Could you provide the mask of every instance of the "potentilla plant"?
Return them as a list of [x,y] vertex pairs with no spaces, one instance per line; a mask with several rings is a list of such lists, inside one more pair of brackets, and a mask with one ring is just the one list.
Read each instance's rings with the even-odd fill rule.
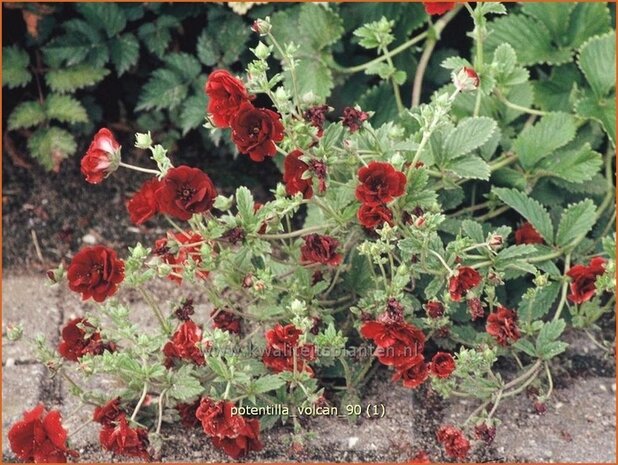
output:
[[[400,94],[401,72],[391,62],[392,23],[384,18],[356,30],[362,46],[379,51],[370,69],[392,85],[399,111],[398,119],[373,127],[373,114],[352,103],[339,114],[312,92],[300,93],[299,58],[303,45],[277,41],[278,32],[268,18],[255,22],[255,58],[242,78],[222,69],[211,72],[204,88],[209,100],[205,127],[229,137],[249,164],[272,158],[282,167],[282,177],[268,202],[257,203],[249,189],[240,186],[230,198],[219,194],[213,179],[201,169],[184,165],[173,166],[164,147],[155,143],[149,133],[136,134],[135,147],[151,152],[153,167],[136,167],[122,161],[122,148],[110,130],[101,128],[81,162],[87,183],[112,182],[116,169],[132,169],[143,174],[145,180],[126,204],[131,221],[139,226],[160,215],[168,220],[169,232],[153,244],[137,244],[124,253],[102,245],[82,248],[67,267],[50,271],[49,278],[97,304],[83,316],[65,323],[59,346],[50,348],[41,337],[35,340],[41,360],[54,373],[65,377],[83,403],[95,405],[92,420],[100,424],[100,447],[116,454],[154,460],[160,456],[163,422],[200,430],[234,460],[263,448],[259,432],[281,423],[293,424],[292,450],[300,450],[307,439],[297,412],[335,406],[354,419],[362,388],[379,368],[390,371],[392,383],[410,389],[430,389],[445,397],[473,397],[478,405],[463,424],[443,424],[435,433],[447,457],[461,461],[495,437],[501,400],[528,392],[538,412],[546,410],[553,388],[552,369],[568,345],[561,337],[568,325],[592,334],[596,321],[614,308],[614,139],[603,134],[603,118],[535,109],[511,101],[530,76],[507,41],[496,47],[492,56],[485,52],[489,16],[507,13],[500,3],[455,4],[443,2],[425,5],[429,15],[444,15],[421,34],[432,51],[440,32],[456,13],[468,11],[474,22],[472,60],[452,56],[443,65],[452,71],[452,82],[436,92],[429,103],[404,107]],[[59,413],[38,405],[8,432],[14,454],[24,461],[63,461],[76,454],[67,444],[71,436],[61,424]],[[601,49],[613,33],[591,38],[578,50],[577,61],[591,89],[573,89],[589,99],[615,91],[615,84],[595,74],[601,66]],[[179,302],[157,302],[146,285],[156,279],[199,285],[214,309],[207,314],[198,311],[189,294]],[[125,289],[136,289],[151,308],[159,328],[146,332],[134,322]],[[547,209],[552,192],[534,190],[545,178],[554,178],[573,195],[566,207]],[[120,382],[115,393],[92,390],[68,371],[73,365],[83,378],[114,377]],[[259,93],[271,98],[269,108],[255,104]],[[282,62],[282,73],[270,71],[277,58]],[[592,150],[592,138],[605,155]],[[422,85],[422,69],[414,85]]]

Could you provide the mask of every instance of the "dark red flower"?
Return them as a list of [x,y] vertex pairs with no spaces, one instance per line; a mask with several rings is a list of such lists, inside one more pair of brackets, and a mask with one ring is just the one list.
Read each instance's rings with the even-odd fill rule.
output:
[[596,278],[604,274],[606,261],[603,257],[594,257],[587,266],[579,264],[572,267],[566,274],[571,278],[570,291],[568,297],[571,302],[580,304],[589,300],[596,294]]
[[150,455],[147,451],[149,444],[147,428],[130,428],[125,415],[121,413],[116,422],[109,425],[104,426],[100,432],[99,438],[103,448],[116,454],[134,457],[139,457],[146,461],[150,459]]
[[387,324],[400,324],[404,322],[404,314],[405,310],[403,305],[395,298],[389,298],[387,302],[386,310],[378,316],[377,321]]
[[58,347],[58,350],[61,356],[70,361],[77,361],[86,354],[96,355],[100,355],[106,350],[113,352],[116,346],[112,343],[104,344],[98,331],[91,332],[87,337],[86,332],[82,327],[93,328],[95,327],[83,318],[77,318],[68,322],[62,330],[61,340]]
[[451,10],[456,6],[456,2],[423,2],[425,10],[428,15],[442,15],[447,12]]
[[544,240],[537,230],[533,227],[531,223],[525,221],[515,232],[515,242],[517,245],[526,244],[543,244]]
[[386,206],[382,204],[378,205],[374,205],[362,204],[359,209],[357,215],[360,224],[366,228],[372,229],[378,226],[382,226],[385,222],[392,226],[393,224],[393,215],[391,210]]
[[547,410],[547,405],[543,402],[537,400],[537,401],[534,402],[533,406],[536,413],[541,416],[546,414]]
[[175,332],[170,340],[164,345],[163,352],[166,357],[165,365],[169,367],[173,366],[175,360],[179,359],[184,360],[191,361],[199,366],[206,364],[204,354],[201,348],[202,336],[202,331],[193,321],[189,320],[182,323]]
[[444,312],[444,307],[442,303],[436,300],[427,302],[424,306],[426,313],[429,317],[434,319],[443,316]]
[[436,434],[437,440],[441,443],[449,457],[459,460],[464,460],[468,454],[470,448],[470,444],[461,430],[452,425],[443,425],[438,430]]
[[264,365],[276,372],[289,371],[294,371],[295,367],[297,371],[306,371],[308,374],[313,375],[313,369],[306,363],[315,359],[315,346],[312,344],[299,345],[299,341],[302,331],[291,324],[284,326],[277,324],[274,328],[266,332],[266,337],[267,345],[262,358]]
[[424,348],[425,336],[421,330],[412,324],[403,321],[391,323],[376,321],[365,321],[361,327],[360,332],[363,337],[373,340],[377,347],[374,354],[382,364],[393,366],[398,366],[422,354]]
[[326,118],[325,114],[332,109],[327,105],[320,105],[309,108],[303,114],[304,119],[309,122],[318,129],[317,137],[322,137],[323,133],[323,128]]
[[385,204],[400,196],[405,192],[406,180],[405,174],[396,170],[393,166],[388,163],[378,162],[371,162],[366,166],[362,167],[358,172],[358,176],[360,183],[357,187],[355,193],[358,200],[364,204],[369,205],[376,205]]
[[403,386],[409,388],[416,388],[425,382],[428,377],[429,369],[428,371],[428,366],[425,362],[423,356],[420,354],[405,360],[402,364],[395,366],[395,371],[392,377],[393,381],[403,380]]
[[[172,267],[172,274],[168,275],[168,279],[179,284],[182,282],[182,274],[185,266],[192,260],[197,266],[202,262],[200,250],[201,243],[205,241],[202,236],[192,231],[186,231],[184,232],[168,232],[168,237],[157,240],[153,252],[161,257],[163,262]],[[208,271],[199,268],[196,272],[196,276],[205,279],[210,275]]]
[[465,266],[461,266],[455,271],[455,275],[450,278],[449,283],[449,291],[451,299],[456,302],[461,301],[462,297],[466,295],[469,290],[477,286],[481,281],[481,276],[475,269]]
[[182,425],[187,428],[192,428],[197,426],[200,424],[200,420],[196,417],[197,410],[200,405],[200,401],[198,399],[196,402],[190,403],[180,403],[176,405],[176,409],[179,413]]
[[486,330],[496,341],[500,346],[506,346],[515,342],[520,338],[520,332],[516,322],[517,322],[517,315],[515,311],[502,307],[498,307],[495,311],[489,314],[486,325]]
[[241,416],[232,414],[233,403],[224,401],[215,402],[209,398],[203,397],[196,412],[196,417],[201,421],[204,432],[211,437],[215,447],[222,449],[232,458],[237,459],[245,455],[251,451],[257,451],[262,450],[263,446],[259,438],[259,422],[256,418],[248,420]]
[[88,183],[97,184],[118,168],[120,160],[120,146],[111,132],[107,128],[103,128],[98,131],[84,156],[81,161],[81,171]]
[[121,415],[125,413],[120,405],[120,398],[116,398],[109,401],[103,406],[98,406],[94,409],[93,416],[93,421],[101,424],[105,426],[113,426],[113,423],[117,421]]
[[337,266],[341,263],[343,256],[336,251],[340,244],[335,238],[325,235],[311,234],[303,238],[305,242],[301,249],[301,263],[318,263],[333,266]]
[[193,214],[206,212],[211,209],[217,194],[216,188],[209,176],[198,168],[193,168],[183,165],[178,167],[170,169],[161,182],[161,186],[157,192],[160,211],[163,213],[182,220],[189,220]]
[[477,319],[483,318],[485,316],[485,312],[482,303],[480,299],[476,297],[467,300],[467,305],[468,311],[473,321]]
[[213,319],[213,327],[236,334],[239,334],[241,330],[241,317],[236,315],[229,311],[228,312],[225,308],[221,309],[215,309],[211,312],[211,316]]
[[312,180],[308,171],[310,168],[308,164],[299,159],[303,154],[303,152],[299,150],[294,150],[287,155],[284,161],[284,169],[283,180],[286,186],[286,192],[290,195],[294,195],[299,192],[303,194],[303,199],[308,199],[312,198],[313,194]]
[[495,438],[496,434],[496,430],[495,426],[491,426],[484,422],[475,425],[475,434],[476,438],[483,441],[488,445],[492,443]]
[[318,191],[321,193],[325,192],[326,188],[326,183],[327,169],[326,165],[323,161],[315,160],[315,159],[310,161],[310,168],[312,173],[314,174],[318,181]]
[[99,245],[97,246],[82,248],[73,258],[67,272],[67,277],[69,284],[71,290],[82,294],[82,301],[91,298],[97,302],[103,302],[106,298],[115,294],[119,285],[124,280],[124,262],[117,258],[116,251],[104,246]]
[[455,368],[455,361],[451,354],[443,352],[437,352],[433,357],[430,366],[430,370],[433,375],[440,378],[445,378],[449,377]]
[[157,192],[162,186],[161,182],[156,177],[143,183],[139,191],[137,192],[127,201],[126,206],[130,216],[131,221],[135,224],[140,225],[147,221],[159,212],[159,206]]
[[76,451],[67,449],[67,432],[62,425],[60,412],[56,410],[48,412],[42,403],[31,410],[24,412],[22,419],[13,424],[8,433],[8,437],[11,449],[18,458],[26,462],[43,463],[65,463],[67,459],[67,454],[74,457],[79,455]]
[[209,76],[205,86],[205,93],[209,96],[208,108],[207,112],[211,114],[214,125],[220,128],[228,128],[232,119],[238,111],[242,103],[250,101],[250,97],[243,83],[225,70],[215,70]]
[[230,123],[232,130],[232,139],[241,153],[248,154],[253,161],[261,162],[267,157],[273,157],[276,153],[276,147],[275,143],[283,140],[284,128],[277,113],[267,109],[255,108],[251,103],[245,102],[240,107],[237,113]]
[[182,321],[187,321],[191,319],[191,315],[195,314],[193,303],[193,298],[187,298],[181,302],[180,306],[175,309],[174,313],[177,318]]
[[341,119],[343,126],[348,128],[351,133],[358,131],[361,127],[363,122],[368,119],[368,114],[362,110],[351,107],[345,107],[343,111],[343,115]]

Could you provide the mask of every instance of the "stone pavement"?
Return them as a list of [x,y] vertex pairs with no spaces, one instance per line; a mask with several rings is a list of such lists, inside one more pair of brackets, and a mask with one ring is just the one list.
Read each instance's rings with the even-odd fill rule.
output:
[[[493,446],[474,457],[475,461],[576,462],[615,463],[616,451],[615,437],[616,425],[615,380],[606,375],[593,373],[586,377],[571,378],[561,385],[557,383],[555,394],[547,414],[543,416],[534,415],[526,398],[513,399],[501,406],[498,416],[504,420]],[[438,425],[444,422],[461,420],[474,407],[457,401],[436,403],[422,398],[416,392],[393,386],[385,375],[374,381],[366,394],[364,402],[384,403],[388,410],[385,419],[364,420],[358,425],[350,424],[344,418],[320,417],[311,419],[307,426],[316,436],[307,447],[307,453],[297,460],[360,461],[380,461],[397,459],[394,448],[426,449],[432,457],[440,457],[431,435]],[[24,411],[43,401],[50,408],[60,408],[70,430],[90,418],[91,408],[80,409],[62,379],[51,379],[45,367],[37,363],[31,346],[23,340],[15,343],[4,339],[2,349],[2,422],[3,426],[2,437],[4,461],[14,461],[6,436],[7,429]],[[61,326],[70,319],[83,314],[91,306],[81,302],[78,296],[61,287],[47,288],[44,276],[20,276],[4,273],[2,298],[4,335],[8,325],[22,322],[28,337],[42,333],[56,346]],[[201,432],[166,431],[175,439],[164,446],[163,461],[222,461],[226,458],[214,450]],[[260,461],[287,461],[296,459],[288,455],[289,427],[280,427],[264,433],[265,450],[249,459]],[[80,451],[83,461],[119,461],[98,448],[98,425],[91,425],[71,440],[73,447]],[[133,302],[132,317],[146,328],[156,323],[150,312],[139,300],[137,295],[128,295]],[[162,300],[173,300],[181,297],[179,287],[165,281],[153,289]],[[576,348],[597,356],[594,346],[583,343]],[[198,299],[199,311],[208,311],[199,295],[193,294]],[[98,384],[103,388],[112,386]]]

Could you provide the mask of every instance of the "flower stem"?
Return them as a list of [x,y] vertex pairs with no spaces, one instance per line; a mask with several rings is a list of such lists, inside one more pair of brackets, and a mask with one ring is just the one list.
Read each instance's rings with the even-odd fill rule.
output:
[[283,239],[293,238],[312,233],[319,232],[331,226],[328,223],[323,225],[318,225],[294,231],[286,233],[276,234],[257,234],[256,237],[262,239],[276,240]]
[[159,398],[158,413],[158,417],[156,430],[156,434],[159,434],[161,429],[163,415],[164,395],[168,394],[167,393],[167,390],[163,390],[160,395]]
[[130,419],[131,421],[135,421],[135,419],[143,403],[144,402],[148,392],[148,384],[149,383],[145,382],[141,397],[140,398],[132,414]]
[[162,173],[159,171],[141,167],[129,164],[123,162],[119,162],[119,166],[120,166],[137,171],[152,174],[159,175]]
[[162,313],[160,309],[154,300],[146,290],[141,287],[138,289],[144,300],[146,301],[153,311],[159,322],[163,330],[167,334],[171,334],[171,329],[165,320]]

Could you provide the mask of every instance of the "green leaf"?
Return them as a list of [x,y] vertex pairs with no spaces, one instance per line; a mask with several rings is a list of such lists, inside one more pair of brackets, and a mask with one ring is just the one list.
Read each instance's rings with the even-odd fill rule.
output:
[[470,238],[477,243],[481,243],[485,241],[484,236],[482,225],[472,220],[467,219],[462,222],[461,227],[464,233]]
[[549,76],[543,79],[534,82],[534,88],[535,102],[542,110],[549,111],[555,111],[570,112],[573,108],[570,100],[573,89],[580,79],[581,75],[576,66],[572,63],[560,66],[553,67]]
[[454,173],[461,178],[470,179],[476,179],[489,180],[491,172],[490,166],[481,158],[475,155],[470,155],[452,160],[448,160],[444,168]]
[[550,154],[557,149],[564,146],[574,139],[576,132],[576,128],[574,119],[571,115],[564,113],[551,113],[544,117],[536,124],[523,130],[513,144],[513,149],[517,154],[523,167],[529,169],[531,168],[542,159]]
[[527,81],[529,77],[529,72],[524,68],[518,65],[517,55],[516,52],[510,44],[504,43],[497,47],[494,53],[493,62],[492,64],[495,70],[494,73],[494,77],[496,80],[496,84],[501,87],[509,87],[521,84]]
[[596,221],[596,207],[592,200],[587,199],[576,204],[571,205],[563,212],[556,236],[556,244],[562,247],[566,246],[573,240],[588,233],[592,228]]
[[122,75],[138,62],[139,56],[139,43],[133,34],[128,33],[111,40],[109,44],[110,58],[116,69],[118,76]]
[[616,87],[616,65],[615,32],[613,31],[602,36],[593,37],[589,40],[581,47],[578,59],[578,64],[597,97],[605,97],[610,91]]
[[239,215],[243,222],[242,224],[253,223],[255,219],[254,205],[255,203],[252,195],[249,189],[244,186],[240,186],[236,191],[236,203]]
[[75,153],[77,145],[73,137],[70,133],[63,129],[55,127],[45,128],[42,127],[36,130],[28,140],[28,148],[32,157],[36,159],[42,166],[49,170],[57,168],[62,159]]
[[102,3],[80,3],[76,4],[76,8],[88,21],[92,25],[102,28],[110,38],[123,31],[126,25],[126,16],[117,3]]
[[200,35],[197,42],[196,47],[197,57],[204,65],[209,66],[213,66],[217,63],[218,57],[218,48],[216,42],[210,35],[207,28],[205,28]]
[[457,158],[463,156],[480,147],[488,141],[497,126],[496,120],[486,117],[471,117],[460,121],[456,128],[449,134],[445,141],[443,149],[448,158]]
[[504,249],[499,252],[496,258],[496,262],[507,262],[515,258],[526,257],[536,253],[537,249],[534,245],[524,244],[526,245],[515,245]]
[[172,38],[170,29],[179,26],[179,19],[169,15],[160,15],[156,21],[144,24],[138,29],[138,36],[149,51],[160,58],[162,58]]
[[533,321],[540,319],[549,312],[557,297],[561,286],[559,282],[552,282],[543,287],[535,289],[535,291],[529,295],[524,295],[518,307],[518,315],[521,321],[530,323]]
[[2,48],[2,85],[11,88],[22,87],[29,83],[32,77],[30,72],[27,70],[30,60],[28,54],[23,50],[15,46],[7,46]]
[[178,123],[184,135],[191,130],[203,125],[205,121],[205,115],[207,100],[205,94],[200,93],[200,94],[189,97],[183,103]]
[[563,332],[566,326],[565,320],[560,319],[553,321],[544,323],[537,337],[536,346],[537,355],[544,360],[548,360],[561,353],[568,347],[568,344],[557,340]]
[[207,366],[219,377],[227,381],[230,377],[230,372],[225,364],[220,358],[212,356],[208,356],[207,359]]
[[533,3],[526,3],[522,4],[522,12],[538,19],[548,30],[555,41],[564,45],[568,43],[565,39],[566,33],[569,26],[570,17],[571,13],[575,6],[575,3],[541,3],[535,2]]
[[199,379],[194,376],[194,368],[190,365],[185,365],[175,372],[172,378],[173,382],[169,390],[170,396],[179,401],[186,401],[199,395],[204,391],[204,387],[200,383]]
[[67,95],[52,94],[47,97],[45,104],[45,109],[48,119],[54,119],[60,122],[73,124],[76,123],[84,123],[88,122],[88,116],[86,111],[82,104],[78,100],[71,96]]
[[259,378],[254,382],[252,392],[258,394],[264,393],[275,390],[282,386],[286,384],[286,383],[280,376],[276,375],[267,375]]
[[61,69],[50,70],[45,76],[46,81],[48,85],[53,91],[61,93],[73,92],[76,90],[96,84],[102,80],[109,74],[109,70],[95,68],[88,65],[77,65],[77,66]]
[[575,2],[575,7],[571,14],[571,18],[567,35],[567,42],[574,48],[578,47],[591,37],[610,31],[611,25],[611,19],[609,9],[606,2]]
[[174,71],[185,80],[193,81],[201,73],[201,66],[198,60],[188,53],[171,53],[165,57],[164,61],[167,65],[168,68]]
[[543,160],[539,165],[539,169],[535,170],[536,173],[560,178],[572,183],[582,183],[593,178],[600,169],[603,163],[602,155],[592,150],[589,143],[583,144],[583,146],[573,150],[561,150]]
[[491,191],[496,195],[506,204],[512,208],[534,226],[534,227],[545,240],[549,244],[553,243],[553,226],[550,215],[544,207],[537,201],[531,198],[524,193],[514,189],[499,188],[495,188]]
[[46,114],[41,104],[37,101],[26,101],[28,102],[23,102],[13,109],[8,119],[8,129],[11,130],[37,126],[46,120]]
[[599,99],[591,95],[586,95],[577,101],[575,105],[575,110],[579,116],[592,119],[600,123],[610,139],[614,148],[616,145],[616,101],[614,95],[605,98]]
[[173,109],[180,105],[186,97],[188,92],[188,85],[176,72],[164,68],[153,71],[149,80],[143,88],[139,96],[138,101],[137,110],[150,110]]
[[353,35],[360,38],[359,43],[360,46],[367,49],[371,49],[388,46],[395,38],[392,34],[392,29],[394,25],[395,21],[383,17],[378,21],[376,21],[367,23],[353,31]]
[[521,339],[517,341],[511,346],[514,348],[522,351],[531,357],[536,357],[536,351],[534,346],[529,340],[525,339]]

